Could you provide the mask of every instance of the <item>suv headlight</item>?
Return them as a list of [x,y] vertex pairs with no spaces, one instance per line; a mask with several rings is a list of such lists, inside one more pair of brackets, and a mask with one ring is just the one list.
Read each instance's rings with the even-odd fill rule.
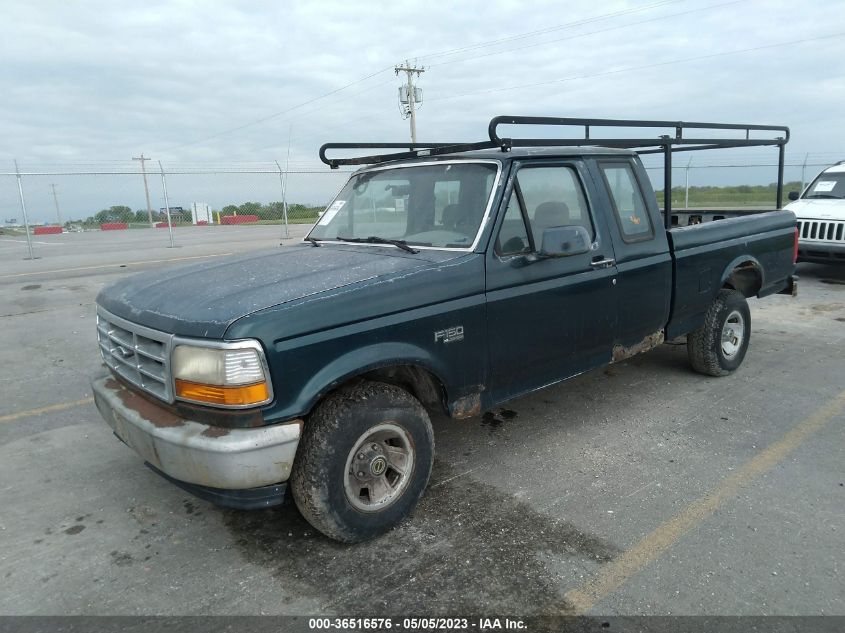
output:
[[174,379],[175,395],[178,400],[230,408],[242,408],[264,404],[272,400],[272,389],[262,348],[257,341],[246,341],[201,345],[176,340],[171,357],[171,369]]

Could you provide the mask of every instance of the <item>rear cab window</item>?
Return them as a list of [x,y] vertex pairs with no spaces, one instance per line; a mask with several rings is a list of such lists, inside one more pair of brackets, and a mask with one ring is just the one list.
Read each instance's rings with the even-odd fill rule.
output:
[[600,162],[599,166],[610,196],[616,220],[624,241],[628,243],[649,240],[653,238],[655,234],[650,215],[648,211],[637,179],[629,162]]

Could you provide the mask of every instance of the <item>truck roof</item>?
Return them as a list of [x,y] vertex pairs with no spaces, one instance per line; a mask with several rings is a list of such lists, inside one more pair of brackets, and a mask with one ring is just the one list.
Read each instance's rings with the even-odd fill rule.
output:
[[637,154],[634,150],[593,146],[572,146],[562,147],[515,147],[506,152],[496,148],[482,149],[462,152],[444,153],[433,155],[426,155],[383,162],[363,167],[355,172],[382,168],[404,164],[410,164],[423,162],[461,160],[493,160],[500,161],[517,160],[527,158],[567,158],[583,156],[632,156]]

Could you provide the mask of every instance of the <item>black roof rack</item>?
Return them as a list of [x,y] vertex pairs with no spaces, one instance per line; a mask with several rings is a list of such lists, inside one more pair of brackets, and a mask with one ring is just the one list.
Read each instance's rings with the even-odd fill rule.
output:
[[[787,126],[646,120],[540,117],[528,116],[499,116],[492,119],[488,126],[489,140],[471,143],[325,143],[319,150],[320,159],[333,169],[343,165],[365,165],[403,159],[459,153],[485,149],[498,148],[505,153],[514,147],[556,147],[595,146],[632,149],[640,154],[664,153],[664,211],[668,227],[671,210],[671,158],[673,153],[678,152],[740,147],[777,146],[779,153],[777,195],[777,209],[782,206],[784,160],[784,148],[791,135]],[[498,130],[501,125],[538,125],[582,128],[582,136],[573,138],[513,138],[500,136]],[[652,137],[590,138],[591,127],[623,128],[657,128],[669,132]],[[326,151],[331,149],[401,149],[405,151],[345,158],[327,158]],[[716,136],[703,138],[685,137],[684,130],[710,131]],[[732,138],[717,135],[728,131],[745,133],[743,138]],[[769,132],[760,138],[752,138],[752,132]]]

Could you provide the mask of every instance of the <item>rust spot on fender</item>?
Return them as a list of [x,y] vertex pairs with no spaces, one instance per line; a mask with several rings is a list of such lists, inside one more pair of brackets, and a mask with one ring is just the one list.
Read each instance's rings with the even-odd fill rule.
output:
[[201,435],[208,437],[215,438],[222,437],[228,435],[231,431],[231,429],[223,427],[217,426],[210,426],[204,430]]
[[654,348],[663,343],[664,339],[664,331],[658,331],[646,337],[639,342],[631,346],[614,345],[611,362],[617,362]]
[[113,379],[109,379],[105,384],[106,387],[113,390],[125,406],[139,414],[140,416],[155,426],[162,428],[183,426],[187,422],[183,419],[150,401]]
[[453,402],[450,407],[451,417],[455,419],[465,419],[477,416],[481,413],[481,393],[474,393],[458,399]]

